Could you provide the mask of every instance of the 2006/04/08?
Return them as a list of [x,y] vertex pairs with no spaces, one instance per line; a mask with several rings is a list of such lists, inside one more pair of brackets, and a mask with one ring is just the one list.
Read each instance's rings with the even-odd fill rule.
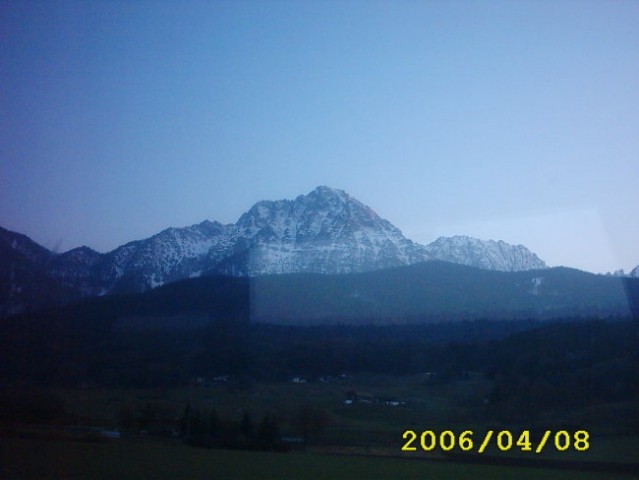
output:
[[[424,451],[432,451],[439,447],[443,451],[450,451],[456,448],[466,452],[472,451],[476,445],[473,439],[474,431],[466,430],[457,436],[452,430],[445,430],[438,434],[431,430],[425,430],[419,435],[412,430],[405,430],[402,437],[406,441],[401,450],[411,452],[417,451],[418,447],[414,445],[419,437],[419,447]],[[485,435],[476,452],[483,454],[493,438],[498,449],[502,451],[509,451],[514,445],[524,452],[530,452],[541,453],[551,438],[552,431],[546,430],[539,443],[533,448],[530,431],[526,429],[520,433],[514,442],[515,436],[508,430],[501,430],[495,435],[495,430],[488,430]],[[557,451],[567,451],[571,446],[577,451],[585,451],[590,448],[589,433],[584,430],[575,431],[572,436],[568,431],[562,430],[555,432],[551,442]]]

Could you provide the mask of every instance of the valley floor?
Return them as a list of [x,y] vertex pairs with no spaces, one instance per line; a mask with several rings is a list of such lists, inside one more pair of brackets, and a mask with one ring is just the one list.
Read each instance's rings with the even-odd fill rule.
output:
[[307,478],[334,480],[360,478],[383,479],[472,479],[531,480],[540,478],[570,480],[574,479],[587,480],[603,479],[620,480],[638,478],[632,475],[548,469],[450,463],[364,456],[325,455],[313,453],[271,453],[198,449],[146,439],[123,439],[97,443],[19,439],[3,439],[0,454],[0,477],[6,480],[55,479],[92,479],[117,480],[156,478],[176,480],[225,478],[230,479],[276,479],[281,480]]
[[[482,377],[471,374],[465,378],[440,384],[430,382],[428,375],[362,375],[331,378],[312,382],[296,377],[286,382],[252,383],[239,388],[224,382],[171,389],[62,389],[49,392],[63,402],[66,415],[65,426],[33,426],[17,425],[0,433],[0,479],[138,479],[143,478],[186,479],[214,478],[277,479],[307,478],[310,471],[315,479],[390,478],[557,479],[627,479],[636,466],[639,436],[601,431],[612,424],[610,419],[579,427],[593,430],[588,451],[576,451],[573,447],[560,452],[551,445],[538,455],[514,447],[504,454],[491,445],[482,456],[462,457],[458,447],[446,455],[439,447],[430,452],[423,452],[417,439],[415,452],[402,452],[405,430],[453,431],[458,439],[462,431],[472,429],[475,433],[474,442],[478,445],[486,429],[511,429],[514,435],[518,426],[495,423],[489,419],[490,406],[483,401],[490,386]],[[196,417],[208,418],[209,412],[215,411],[220,424],[241,425],[244,413],[249,411],[255,431],[265,414],[278,421],[280,438],[287,438],[289,452],[283,453],[193,447],[186,445],[179,429],[184,427],[184,412],[187,405],[190,412],[191,428],[195,428]],[[308,431],[308,442],[304,445],[295,415],[303,405],[310,405],[325,423]],[[542,428],[574,430],[571,426],[560,427],[550,416],[549,423]],[[121,438],[105,438],[99,431],[122,432]]]

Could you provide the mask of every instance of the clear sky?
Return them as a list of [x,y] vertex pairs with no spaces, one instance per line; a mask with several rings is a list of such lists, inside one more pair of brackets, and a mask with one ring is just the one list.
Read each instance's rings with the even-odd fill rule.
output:
[[0,2],[0,224],[59,252],[84,244],[103,252],[171,226],[186,226],[206,219],[232,223],[258,200],[293,198],[322,184],[346,190],[400,228],[408,238],[426,244],[441,235],[462,234],[526,245],[550,265],[567,265],[599,273],[639,265],[639,1],[205,1],[176,1]]

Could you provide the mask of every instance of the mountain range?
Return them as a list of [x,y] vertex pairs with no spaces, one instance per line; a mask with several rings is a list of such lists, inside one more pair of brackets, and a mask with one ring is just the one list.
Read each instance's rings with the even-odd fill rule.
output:
[[426,247],[406,238],[399,229],[344,191],[322,186],[293,200],[259,201],[233,224],[206,221],[186,228],[169,228],[149,238],[130,242],[106,253],[97,252],[88,247],[81,247],[59,254],[49,251],[24,235],[0,228],[0,317],[48,305],[62,304],[85,297],[122,293],[138,293],[182,279],[219,274],[254,277],[266,275],[300,273],[341,274],[359,273],[410,265],[432,260],[440,260],[490,270],[509,272],[545,269],[547,265],[523,245],[512,246],[502,241],[486,241],[463,236],[441,237]]

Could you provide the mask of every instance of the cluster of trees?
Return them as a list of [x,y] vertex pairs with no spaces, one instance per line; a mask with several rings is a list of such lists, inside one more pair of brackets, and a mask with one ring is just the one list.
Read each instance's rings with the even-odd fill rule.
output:
[[213,408],[207,416],[189,404],[185,407],[179,423],[180,436],[190,445],[198,447],[234,449],[242,449],[266,451],[284,451],[288,448],[281,440],[279,421],[274,415],[265,414],[256,425],[252,416],[248,411],[244,411],[239,421],[235,420],[221,419]]
[[240,449],[266,451],[287,451],[291,445],[282,439],[282,426],[283,422],[302,447],[318,439],[330,422],[330,418],[325,410],[306,404],[302,404],[286,418],[266,412],[257,422],[249,411],[244,410],[238,418],[221,417],[214,408],[208,410],[194,406],[188,401],[178,416],[171,405],[159,402],[146,402],[133,405],[129,404],[122,406],[119,411],[118,424],[121,431],[133,434],[144,434],[177,438],[183,439],[190,446],[210,448]]

